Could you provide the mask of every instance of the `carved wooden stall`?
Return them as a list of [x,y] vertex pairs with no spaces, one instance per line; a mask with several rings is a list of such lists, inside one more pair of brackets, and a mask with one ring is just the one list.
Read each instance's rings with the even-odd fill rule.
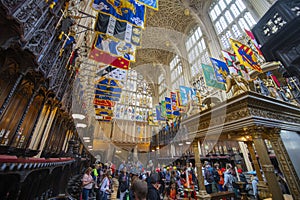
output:
[[[90,162],[93,158],[83,146],[76,130],[74,121],[71,116],[72,94],[73,83],[75,76],[75,70],[67,66],[72,48],[65,47],[61,53],[64,41],[58,39],[61,29],[57,26],[65,1],[58,1],[53,8],[46,1],[24,0],[11,1],[7,0],[0,0],[0,116],[0,176],[1,182],[0,199],[20,199],[49,198],[65,191],[67,181],[71,173],[79,173],[82,168]],[[69,157],[66,161],[58,157]],[[60,175],[66,173],[66,176]]]

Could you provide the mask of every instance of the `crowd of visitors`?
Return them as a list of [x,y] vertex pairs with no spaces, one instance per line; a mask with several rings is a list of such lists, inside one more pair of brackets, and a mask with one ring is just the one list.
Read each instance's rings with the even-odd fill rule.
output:
[[[188,163],[187,166],[180,167],[176,166],[166,166],[154,168],[152,161],[149,161],[147,166],[144,167],[140,161],[134,162],[136,163],[122,161],[117,171],[115,165],[110,162],[103,164],[95,164],[93,169],[92,167],[87,168],[82,178],[82,199],[85,200],[89,199],[89,193],[94,193],[97,200],[107,200],[114,191],[117,195],[117,199],[124,200],[160,200],[165,199],[172,200],[184,198],[190,198],[197,199],[198,186],[197,171],[193,166],[192,163]],[[237,197],[241,197],[241,191],[249,191],[251,188],[251,193],[252,199],[258,199],[258,189],[257,191],[258,179],[255,173],[247,174],[247,179],[241,168],[234,167],[229,163],[220,167],[220,163],[214,163],[213,167],[209,162],[205,161],[202,168],[202,174],[206,191],[209,194],[220,192],[228,191],[232,193]],[[114,184],[113,178],[118,181],[117,186],[113,188]],[[117,192],[112,189],[117,187]],[[243,183],[241,189],[240,183]]]

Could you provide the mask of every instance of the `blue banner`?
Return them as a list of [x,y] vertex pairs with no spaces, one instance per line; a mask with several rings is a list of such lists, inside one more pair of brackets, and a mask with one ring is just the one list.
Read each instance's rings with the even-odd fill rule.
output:
[[116,40],[101,34],[100,33],[97,37],[96,43],[95,46],[99,49],[114,56],[122,57],[130,61],[135,61],[135,55],[136,49],[135,45],[121,41]]
[[158,10],[158,0],[136,0],[139,2],[152,9],[157,10]]
[[139,3],[134,0],[93,0],[91,7],[97,11],[111,15],[118,19],[126,21],[138,27],[144,28],[145,14],[145,6]]
[[226,79],[227,75],[229,75],[230,74],[229,69],[226,64],[225,62],[212,58],[210,58],[213,65],[216,78],[218,82],[226,83]]

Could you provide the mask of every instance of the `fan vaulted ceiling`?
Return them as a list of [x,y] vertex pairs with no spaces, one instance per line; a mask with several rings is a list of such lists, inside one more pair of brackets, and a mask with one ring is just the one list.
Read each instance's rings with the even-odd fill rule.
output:
[[148,66],[154,66],[157,64],[168,66],[170,61],[176,53],[184,58],[186,57],[184,42],[190,29],[197,23],[201,23],[198,16],[194,13],[200,13],[206,5],[210,5],[210,1],[205,0],[159,0],[159,10],[155,11],[148,8],[146,16],[146,27],[142,34],[142,42],[141,48],[137,50],[136,58],[136,62],[131,64],[132,68],[135,68],[145,75],[157,75],[143,67],[143,70],[139,70],[139,66],[144,66],[147,64],[151,64]]

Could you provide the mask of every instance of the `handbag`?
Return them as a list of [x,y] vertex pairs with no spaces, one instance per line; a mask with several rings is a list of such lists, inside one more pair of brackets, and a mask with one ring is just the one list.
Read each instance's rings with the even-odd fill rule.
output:
[[127,189],[126,183],[122,182],[120,185],[120,192],[122,192],[122,193],[126,191]]

